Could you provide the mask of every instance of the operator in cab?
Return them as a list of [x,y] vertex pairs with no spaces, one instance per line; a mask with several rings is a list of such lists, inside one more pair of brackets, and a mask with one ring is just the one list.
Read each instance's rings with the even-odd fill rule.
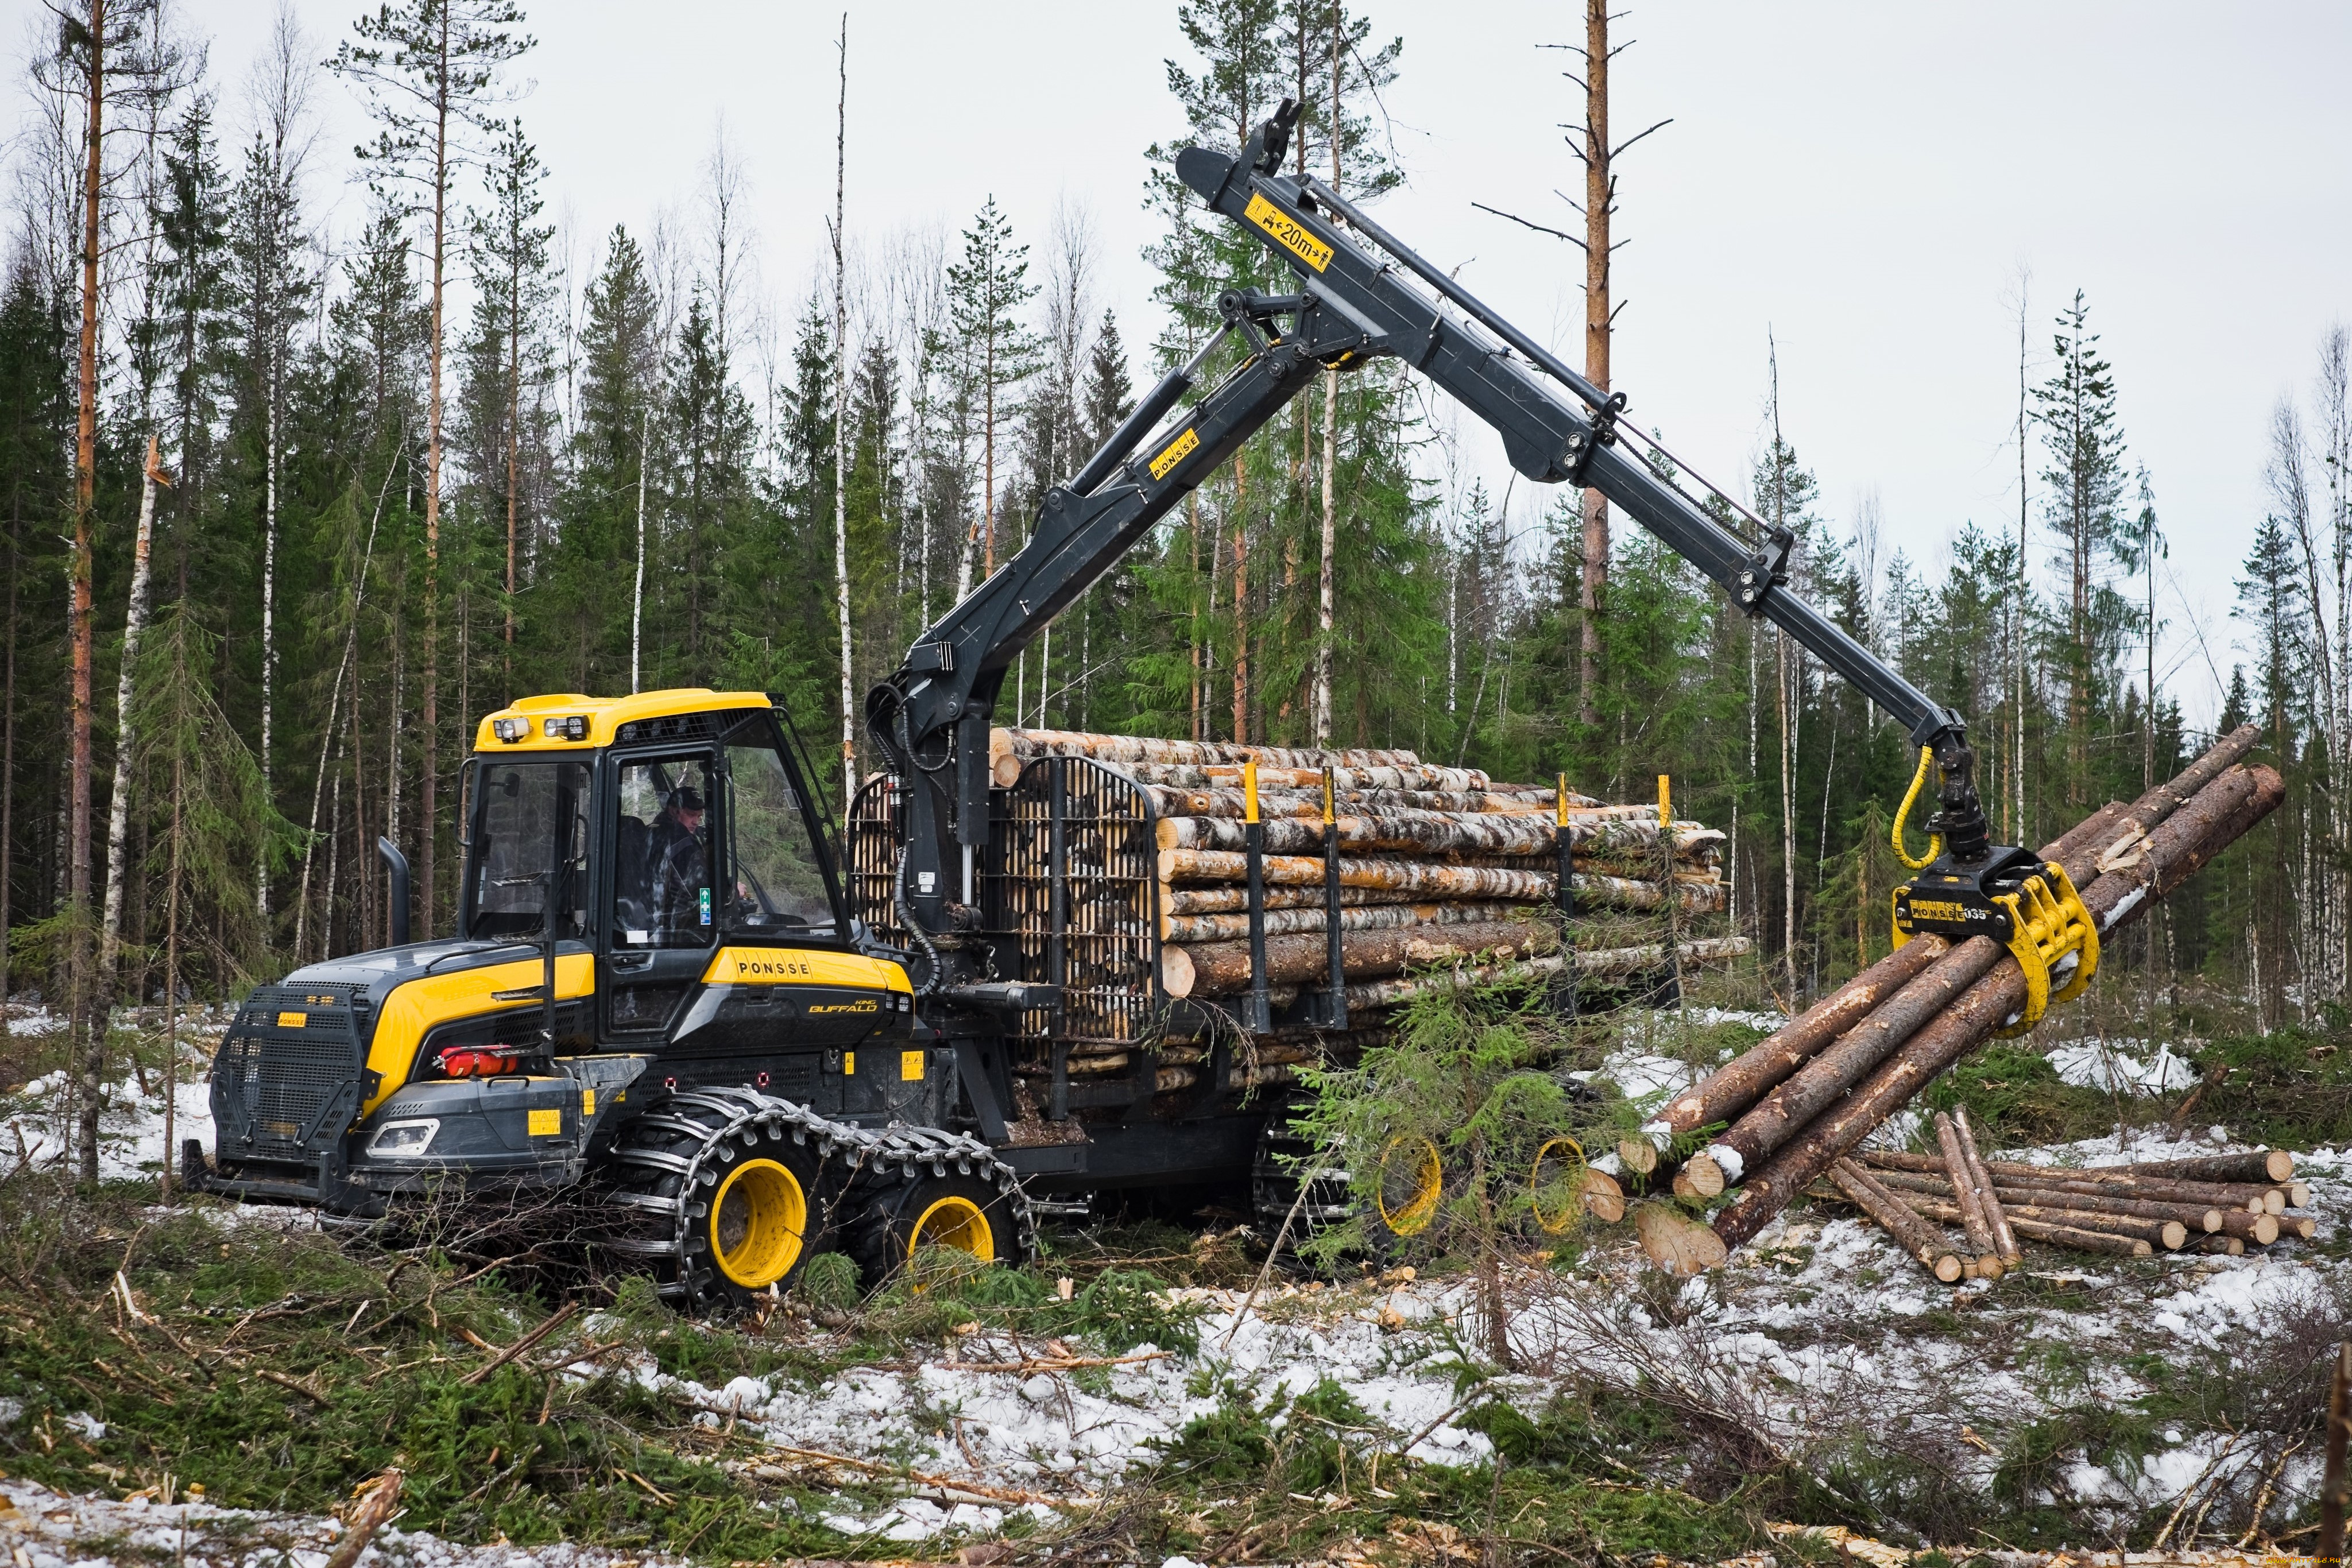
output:
[[683,932],[709,927],[712,919],[708,847],[703,830],[707,805],[698,789],[683,784],[670,792],[650,829],[648,858],[656,925],[666,932]]

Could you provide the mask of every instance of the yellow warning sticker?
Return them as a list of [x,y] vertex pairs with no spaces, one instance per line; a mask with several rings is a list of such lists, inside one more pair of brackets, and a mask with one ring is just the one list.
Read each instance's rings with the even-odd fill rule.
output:
[[560,1135],[562,1132],[562,1113],[560,1108],[530,1109],[527,1113],[527,1132],[530,1136]]
[[844,1061],[843,1071],[846,1076],[854,1076],[856,1071],[856,1052],[846,1051],[844,1054]]
[[925,1051],[919,1050],[901,1051],[901,1079],[906,1082],[920,1082],[925,1076]]
[[1156,480],[1163,478],[1178,463],[1196,450],[1199,444],[1196,430],[1190,425],[1149,464],[1150,474]]
[[1253,193],[1245,208],[1245,217],[1273,237],[1276,243],[1318,272],[1326,269],[1332,256],[1332,248],[1317,238],[1297,221],[1258,193]]
[[584,1118],[593,1118],[596,1113],[596,1092],[593,1087],[584,1087],[582,1092],[582,1113]]
[[277,1015],[276,1027],[283,1029],[301,1029],[307,1027],[308,1018],[306,1011],[281,1011]]

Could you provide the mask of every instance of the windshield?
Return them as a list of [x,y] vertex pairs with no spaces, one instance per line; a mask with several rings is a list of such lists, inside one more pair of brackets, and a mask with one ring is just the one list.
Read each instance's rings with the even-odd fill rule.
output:
[[546,929],[547,885],[553,871],[557,937],[585,939],[589,934],[588,816],[590,769],[575,759],[485,762],[478,769],[464,899],[463,927],[468,936],[480,939],[540,937]]

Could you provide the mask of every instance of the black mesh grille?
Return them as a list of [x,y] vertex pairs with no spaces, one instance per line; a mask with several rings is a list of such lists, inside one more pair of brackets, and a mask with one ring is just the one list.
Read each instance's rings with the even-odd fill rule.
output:
[[333,1144],[357,1106],[362,1060],[350,987],[267,987],[257,989],[240,1010],[215,1058],[211,1097],[224,1157],[305,1161]]
[[718,715],[701,712],[660,716],[627,722],[618,727],[615,737],[618,744],[675,740],[694,740],[706,738],[717,734],[721,718],[732,718],[732,715]]

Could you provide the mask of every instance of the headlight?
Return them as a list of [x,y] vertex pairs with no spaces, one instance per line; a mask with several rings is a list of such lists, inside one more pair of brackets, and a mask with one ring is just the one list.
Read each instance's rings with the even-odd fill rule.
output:
[[369,1155],[389,1158],[419,1157],[425,1154],[439,1127],[438,1119],[415,1119],[388,1123],[377,1130],[367,1146]]
[[527,737],[530,732],[530,720],[519,717],[503,717],[492,719],[492,731],[500,741],[511,744],[520,742]]

